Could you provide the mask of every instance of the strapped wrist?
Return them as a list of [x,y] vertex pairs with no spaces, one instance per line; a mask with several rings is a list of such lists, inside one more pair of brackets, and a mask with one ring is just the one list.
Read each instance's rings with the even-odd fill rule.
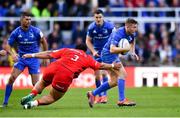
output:
[[31,55],[34,59],[35,55],[35,54],[31,54]]
[[111,66],[113,69],[115,65],[114,64],[113,62],[111,65]]

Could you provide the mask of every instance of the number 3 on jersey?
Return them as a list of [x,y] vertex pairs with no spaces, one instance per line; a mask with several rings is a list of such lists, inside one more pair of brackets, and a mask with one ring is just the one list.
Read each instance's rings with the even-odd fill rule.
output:
[[77,61],[79,58],[79,56],[78,55],[74,55],[74,57],[70,59],[73,61]]

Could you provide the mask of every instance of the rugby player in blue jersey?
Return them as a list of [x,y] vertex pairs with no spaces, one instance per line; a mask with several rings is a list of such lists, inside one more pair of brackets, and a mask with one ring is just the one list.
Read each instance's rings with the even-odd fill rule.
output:
[[[138,22],[135,20],[131,18],[128,18],[125,23],[125,27],[121,27],[115,31],[113,31],[108,41],[103,48],[102,52],[101,53],[102,60],[103,62],[111,64],[112,63],[121,63],[122,67],[118,70],[113,69],[109,70],[108,71],[109,74],[112,80],[104,83],[99,87],[92,91],[88,91],[87,95],[89,102],[89,106],[92,107],[93,107],[95,96],[102,92],[112,88],[116,86],[118,86],[119,98],[117,105],[120,106],[135,106],[136,104],[135,102],[128,100],[125,96],[125,79],[127,75],[127,74],[118,56],[118,55],[123,53],[129,51],[129,54],[135,58],[137,60],[139,60],[139,58],[137,54],[135,52],[135,37],[136,35]],[[130,47],[124,47],[122,48],[118,46],[120,40],[126,38],[130,44]]]
[[[8,105],[8,101],[11,94],[13,88],[13,84],[17,77],[22,73],[26,66],[27,67],[28,67],[29,74],[31,75],[32,80],[32,84],[35,85],[39,78],[40,68],[40,64],[39,60],[35,58],[27,59],[22,58],[23,55],[26,54],[31,53],[35,53],[39,52],[40,44],[42,44],[43,48],[44,51],[48,49],[47,43],[45,38],[42,33],[41,30],[31,25],[31,15],[25,12],[24,11],[21,15],[20,22],[21,22],[21,26],[17,27],[16,29],[12,31],[8,40],[8,44],[6,45],[5,50],[12,56],[13,60],[15,63],[11,73],[11,75],[6,86],[4,101],[2,106],[4,107]],[[18,54],[13,51],[12,50],[13,44],[15,44],[16,43],[18,47]],[[48,59],[44,62],[48,63]]]
[[[114,27],[114,24],[112,22],[104,20],[103,11],[99,9],[97,9],[94,13],[94,19],[95,21],[90,24],[88,28],[86,39],[86,44],[89,49],[92,53],[96,61],[101,62],[102,62],[101,56],[101,52],[106,42],[107,42],[110,35],[111,34]],[[107,72],[101,70],[97,70],[95,71],[96,83],[95,81],[97,89],[101,84],[102,83],[107,82],[108,80],[107,76]],[[97,103],[107,103],[107,93],[105,90],[104,92],[97,94],[100,96],[95,98],[97,99],[94,101]],[[102,77],[102,81],[101,83],[101,79]]]

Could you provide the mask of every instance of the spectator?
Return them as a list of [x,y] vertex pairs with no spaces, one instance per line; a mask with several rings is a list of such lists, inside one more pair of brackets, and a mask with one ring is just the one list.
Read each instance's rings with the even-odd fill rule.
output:
[[161,52],[160,55],[160,60],[161,64],[166,65],[171,65],[172,63],[172,48],[169,44],[168,42],[168,38],[166,37],[164,37],[162,41],[162,43],[159,48],[159,52]]
[[75,43],[78,37],[81,37],[83,41],[84,42],[85,42],[86,34],[85,30],[82,30],[79,23],[74,23],[74,27],[72,31],[72,43]]
[[53,32],[48,35],[48,40],[47,41],[49,45],[49,49],[52,49],[53,44],[56,43],[58,46],[59,48],[62,43],[61,39],[62,41],[62,33],[60,29],[60,25],[57,23],[54,24]]
[[40,11],[38,7],[39,6],[39,2],[35,0],[33,3],[33,5],[31,9],[31,12],[34,17],[40,17]]
[[52,16],[51,13],[52,7],[53,7],[52,3],[49,3],[47,6],[47,8],[44,8],[42,11],[42,15],[40,16],[44,17],[48,17]]

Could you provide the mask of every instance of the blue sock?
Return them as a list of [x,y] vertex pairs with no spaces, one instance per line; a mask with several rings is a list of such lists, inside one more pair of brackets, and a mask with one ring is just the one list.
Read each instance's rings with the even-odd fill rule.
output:
[[[108,78],[107,77],[103,77],[102,82],[104,83],[108,81]],[[101,96],[107,96],[107,91],[105,91],[101,93]]]
[[95,96],[101,93],[102,92],[103,92],[111,88],[112,87],[110,87],[108,82],[103,83],[100,87],[99,87],[92,91],[92,94]]
[[[97,88],[101,85],[101,81],[97,79],[95,80],[96,88]],[[98,95],[101,96],[101,94]]]
[[118,79],[118,87],[119,97],[119,101],[121,101],[125,99],[125,80],[121,79]]
[[4,103],[2,104],[8,104],[8,101],[12,91],[13,85],[6,85],[5,95],[4,99]]

